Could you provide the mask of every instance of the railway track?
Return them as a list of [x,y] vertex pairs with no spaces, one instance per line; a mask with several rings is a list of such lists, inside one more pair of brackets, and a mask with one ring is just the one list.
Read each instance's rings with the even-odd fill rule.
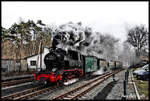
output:
[[47,92],[56,88],[56,86],[53,86],[45,88],[39,87],[32,88],[19,92],[15,93],[5,96],[2,97],[2,100],[7,100],[5,99],[11,100],[9,99],[14,100],[19,100],[28,99],[39,95]]
[[24,95],[35,91],[39,89],[39,87],[35,87],[35,88],[30,89],[32,88],[19,92],[15,93],[5,96],[2,97],[2,99],[13,99],[22,95]]
[[3,87],[13,86],[19,84],[33,81],[34,78],[32,77],[29,78],[17,80],[13,80],[4,82],[1,83],[1,87],[2,87],[5,88]]
[[120,71],[111,72],[113,73],[108,73],[102,76],[100,76],[100,77],[93,80],[85,84],[71,90],[67,92],[52,98],[49,98],[49,100],[58,100],[56,99],[65,100],[73,100],[77,99],[77,98],[82,96],[93,88],[100,84],[101,83],[105,80],[112,76],[112,75],[117,73],[122,70],[118,70]]

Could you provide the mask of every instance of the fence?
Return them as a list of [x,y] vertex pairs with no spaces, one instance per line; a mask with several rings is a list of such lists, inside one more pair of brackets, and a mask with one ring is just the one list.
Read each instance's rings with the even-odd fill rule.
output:
[[20,62],[16,62],[16,60],[10,59],[2,59],[1,62],[2,60],[1,67],[2,71],[1,69],[2,72],[7,72],[20,71],[19,68],[20,70],[20,64],[21,66],[21,71],[26,71],[27,69],[27,64],[26,60],[21,60],[21,65]]
[[124,96],[122,97],[123,101],[124,99],[125,101],[128,94],[128,84],[129,72],[131,68],[131,66],[129,67],[128,68],[125,73],[124,88]]

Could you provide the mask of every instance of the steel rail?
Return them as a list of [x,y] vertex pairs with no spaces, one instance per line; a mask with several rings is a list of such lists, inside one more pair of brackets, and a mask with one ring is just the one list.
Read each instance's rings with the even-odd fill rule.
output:
[[12,99],[19,96],[29,93],[33,92],[41,88],[37,87],[34,87],[36,88],[32,88],[24,90],[20,92],[15,93],[5,96],[2,97],[2,99]]
[[15,85],[23,83],[32,81],[33,79],[31,76],[30,78],[18,80],[13,80],[5,82],[2,82],[1,85],[2,87],[6,87]]
[[13,100],[19,100],[28,99],[36,96],[47,92],[52,90],[56,88],[58,86],[53,86],[51,87],[50,87],[38,90],[24,95],[14,98]]

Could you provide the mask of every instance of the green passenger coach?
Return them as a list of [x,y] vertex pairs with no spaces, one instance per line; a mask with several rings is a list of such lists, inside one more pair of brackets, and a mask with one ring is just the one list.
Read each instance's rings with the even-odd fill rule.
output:
[[98,59],[99,63],[98,61],[99,65],[98,63],[99,70],[100,69],[104,71],[107,71],[108,69],[107,61],[104,59]]
[[83,71],[85,75],[88,74],[90,75],[91,74],[97,71],[100,71],[104,73],[107,72],[117,69],[122,68],[122,62],[118,61],[111,61],[113,60],[109,61],[106,61],[106,59],[99,58],[92,56],[83,56],[82,54],[83,63],[82,67],[83,65]]
[[90,73],[95,71],[99,69],[98,64],[98,59],[96,57],[90,56],[84,56],[84,73]]

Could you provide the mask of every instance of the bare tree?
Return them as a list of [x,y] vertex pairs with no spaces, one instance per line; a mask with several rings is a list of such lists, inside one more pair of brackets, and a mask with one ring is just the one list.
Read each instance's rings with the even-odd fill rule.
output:
[[128,30],[127,35],[128,35],[127,38],[127,42],[129,42],[134,48],[135,46],[136,51],[135,49],[136,53],[136,56],[139,57],[142,49],[143,48],[148,44],[148,34],[147,27],[146,29],[144,25],[139,25],[141,26],[136,26]]

